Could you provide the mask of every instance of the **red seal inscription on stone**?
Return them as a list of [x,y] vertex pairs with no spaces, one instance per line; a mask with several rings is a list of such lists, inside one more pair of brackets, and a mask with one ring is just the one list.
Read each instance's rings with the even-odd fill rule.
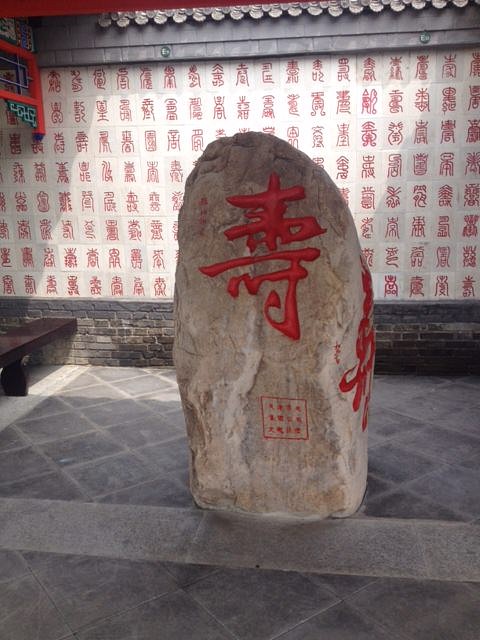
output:
[[309,440],[307,409],[307,401],[303,399],[293,398],[285,398],[262,396],[260,399],[261,405],[263,429],[263,439]]

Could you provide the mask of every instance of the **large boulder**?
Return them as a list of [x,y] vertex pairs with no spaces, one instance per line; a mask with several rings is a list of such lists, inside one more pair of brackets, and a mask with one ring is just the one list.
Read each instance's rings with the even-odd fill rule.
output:
[[302,153],[276,137],[259,133],[244,133],[210,143],[187,180],[183,206],[179,218],[179,254],[175,291],[176,334],[174,356],[191,451],[191,489],[197,505],[206,508],[325,517],[350,515],[358,508],[365,492],[367,468],[366,422],[373,364],[372,292],[370,275],[364,263],[352,217],[339,192],[324,170]]

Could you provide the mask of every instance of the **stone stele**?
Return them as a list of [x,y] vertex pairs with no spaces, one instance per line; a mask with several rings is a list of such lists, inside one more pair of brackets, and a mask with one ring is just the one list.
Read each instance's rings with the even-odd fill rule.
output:
[[308,517],[348,516],[357,510],[365,493],[367,468],[367,444],[366,425],[374,356],[371,278],[361,252],[353,219],[343,198],[325,171],[302,153],[274,136],[251,132],[217,140],[208,146],[186,182],[184,202],[179,217],[179,253],[175,292],[176,333],[174,358],[186,422],[191,456],[191,490],[197,504],[205,508]]

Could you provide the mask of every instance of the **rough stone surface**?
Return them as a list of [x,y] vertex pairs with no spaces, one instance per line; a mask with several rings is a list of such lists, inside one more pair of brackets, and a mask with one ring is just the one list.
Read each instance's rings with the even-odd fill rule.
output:
[[[287,513],[302,516],[348,516],[358,508],[365,490],[367,459],[366,411],[373,360],[372,302],[369,272],[363,264],[352,217],[331,179],[305,155],[276,137],[249,132],[216,141],[207,148],[187,182],[184,202],[179,221],[180,257],[177,270],[175,298],[176,338],[174,357],[188,431],[191,454],[191,489],[197,504],[203,507],[265,513]],[[262,227],[258,214],[271,206],[236,197],[268,192],[272,207],[267,219],[277,219],[277,236],[270,235],[273,226]],[[298,265],[305,270],[296,283],[287,280],[297,268],[293,259],[264,259],[268,254],[304,250]],[[276,191],[302,186],[304,194],[289,190],[289,198],[273,212]],[[284,271],[278,281],[266,280],[265,275]],[[211,266],[242,258],[246,261],[217,267]],[[287,228],[287,221],[297,218],[298,224]],[[295,306],[298,310],[298,327],[295,323]]]

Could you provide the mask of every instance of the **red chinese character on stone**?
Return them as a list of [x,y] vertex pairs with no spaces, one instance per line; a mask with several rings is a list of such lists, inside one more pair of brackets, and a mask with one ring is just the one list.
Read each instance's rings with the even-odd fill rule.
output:
[[365,147],[370,146],[374,147],[377,143],[377,129],[375,123],[371,121],[366,122],[362,123],[361,128],[362,133],[361,136],[362,146]]
[[34,165],[35,172],[34,177],[36,182],[40,182],[45,183],[47,182],[46,167],[44,162],[35,162]]
[[[346,147],[350,146],[349,131],[349,123],[342,123],[337,126],[337,138],[336,147]],[[323,147],[323,141],[321,146]]]
[[352,406],[354,413],[359,410],[363,401],[362,432],[367,428],[368,414],[375,349],[375,342],[373,322],[373,293],[370,273],[362,258],[362,285],[364,294],[363,309],[363,315],[359,324],[356,345],[357,364],[345,372],[339,384],[339,390],[345,393],[355,390]]
[[119,237],[118,224],[117,220],[110,219],[105,221],[106,239],[108,241],[119,241]]
[[323,64],[322,60],[318,59],[317,59],[313,61],[312,66],[312,80],[315,82],[324,82]]
[[375,191],[374,187],[368,186],[364,186],[366,187],[362,187],[360,205],[362,209],[375,209]]
[[46,293],[47,295],[58,294],[56,276],[52,275],[48,275],[46,279]]
[[410,278],[410,288],[409,297],[417,296],[418,295],[424,297],[424,277],[416,275]]
[[470,93],[468,109],[469,111],[478,109],[480,106],[480,85],[475,85],[473,86],[469,86],[469,91]]
[[464,207],[480,207],[480,183],[472,183],[464,185]]
[[455,144],[455,136],[456,120],[441,120],[441,138],[440,143],[443,144],[451,142]]
[[163,277],[159,277],[154,279],[154,295],[157,297],[165,297],[167,296],[166,291],[166,281]]
[[448,275],[436,275],[435,291],[434,296],[437,297],[448,297],[449,293],[449,286]]
[[360,227],[361,231],[362,238],[369,239],[371,239],[373,235],[373,224],[374,218],[368,217],[363,219],[362,218]]
[[337,79],[340,83],[343,80],[350,81],[349,73],[350,69],[349,63],[349,59],[345,57],[342,57],[338,59]]
[[236,86],[240,85],[244,85],[249,86],[248,70],[248,66],[244,63],[240,63],[237,67],[236,69],[237,73],[236,80]]
[[5,220],[0,220],[0,239],[7,240],[11,239],[10,238],[10,234],[8,224]]
[[349,167],[349,159],[345,156],[339,156],[336,161],[337,169],[337,173],[336,178],[339,179],[344,179],[342,180],[348,179]]
[[96,88],[99,89],[104,90],[106,87],[106,74],[104,70],[105,69],[98,68],[93,71],[93,82]]
[[163,240],[163,223],[158,220],[152,220],[150,224],[151,238],[151,240]]
[[415,208],[425,208],[427,205],[427,185],[413,185],[413,200]]
[[176,86],[175,68],[169,65],[164,68],[164,89],[176,89],[177,84]]
[[436,267],[439,268],[450,268],[450,258],[451,250],[449,246],[443,246],[437,247],[436,254],[437,258],[437,262]]
[[141,249],[137,248],[132,248],[130,251],[130,260],[131,268],[134,269],[139,269],[141,270],[143,263],[142,253]]
[[151,68],[147,67],[141,68],[140,79],[140,89],[144,89],[149,90],[153,89],[152,72]]
[[480,142],[480,120],[469,120],[469,125],[467,130],[466,143],[475,143]]
[[28,204],[26,194],[25,192],[15,192],[14,196],[15,202],[15,208],[18,213],[27,212],[28,210]]
[[384,275],[384,296],[386,297],[390,296],[394,297],[398,297],[399,289],[396,275]]
[[134,277],[133,290],[132,292],[134,296],[145,296],[145,293],[143,281],[140,277]]
[[403,92],[398,89],[394,89],[389,92],[389,105],[388,103],[390,113],[399,113],[403,112],[403,108],[402,104],[404,95]]
[[477,225],[480,218],[479,215],[472,214],[464,215],[464,226],[462,232],[462,237],[478,237],[478,229]]
[[87,268],[99,268],[99,250],[94,248],[93,248],[87,250],[86,254],[87,258]]
[[480,152],[473,152],[471,153],[467,153],[465,159],[465,176],[468,173],[472,173],[480,176]]
[[1,247],[0,250],[0,266],[4,267],[4,268],[8,267],[12,267],[11,256],[11,248],[7,247]]
[[41,240],[45,241],[52,240],[52,223],[50,219],[44,218],[39,221],[39,225],[40,233]]
[[437,237],[442,238],[446,238],[446,237],[450,238],[450,217],[446,215],[442,215],[438,217]]
[[387,194],[385,200],[387,207],[392,209],[396,208],[400,206],[400,201],[401,187],[387,186]]
[[361,114],[365,113],[370,115],[374,115],[377,113],[376,106],[378,99],[378,94],[375,88],[370,90],[365,89],[362,94],[361,107],[362,107]]
[[415,122],[414,144],[428,144],[428,122],[421,120]]
[[21,247],[22,261],[22,266],[25,268],[30,268],[28,267],[34,268],[33,249],[32,247],[23,247],[22,249]]
[[422,268],[424,260],[425,254],[425,247],[421,245],[419,246],[415,246],[411,248],[410,257],[410,264],[412,268]]
[[128,72],[128,68],[122,67],[117,70],[117,89],[122,90],[128,90],[130,87],[129,77]]
[[324,146],[323,137],[323,133],[324,127],[322,126],[314,126],[316,127],[312,127],[312,147],[315,148],[323,147]]
[[43,264],[44,268],[55,268],[56,264],[55,258],[55,254],[53,248],[46,247],[48,248],[44,248],[44,253]]
[[399,232],[399,217],[391,217],[387,219],[385,235],[386,240],[389,238],[394,239],[400,239]]
[[442,78],[456,78],[457,67],[456,66],[456,54],[448,54],[444,56],[444,61],[442,67]]
[[473,277],[474,276],[469,275],[464,278],[462,282],[462,296],[465,297],[475,297],[474,285],[475,281]]
[[401,154],[395,153],[393,154],[389,154],[388,158],[387,177],[392,178],[397,178],[402,176],[402,158]]
[[130,100],[126,98],[120,99],[119,107],[119,111],[120,121],[131,122],[132,120],[132,113],[130,104]]
[[477,264],[477,246],[470,245],[468,246],[463,246],[463,268],[476,268]]
[[424,216],[414,216],[411,223],[411,237],[421,237],[425,238],[425,230],[426,220]]
[[3,295],[15,295],[15,291],[14,282],[12,276],[8,275],[4,275],[2,278],[3,288]]
[[76,252],[76,248],[68,248],[64,249],[64,266],[67,268],[78,268],[78,264]]
[[373,266],[375,251],[373,248],[368,248],[366,247],[361,250],[364,258],[365,262],[369,268],[372,268]]
[[336,92],[337,98],[337,105],[336,112],[337,114],[344,113],[351,114],[351,99],[349,90],[341,90]]
[[270,291],[264,306],[264,314],[270,325],[285,335],[295,340],[299,339],[300,331],[296,295],[298,280],[308,277],[308,271],[299,264],[303,261],[314,261],[320,256],[320,249],[308,248],[292,250],[278,250],[278,245],[290,244],[318,236],[326,232],[313,216],[290,218],[284,218],[287,208],[286,202],[304,199],[305,194],[303,186],[297,186],[281,189],[279,176],[273,172],[270,177],[267,191],[255,194],[230,196],[227,200],[233,207],[248,208],[245,216],[253,222],[228,228],[224,233],[228,240],[232,241],[247,236],[246,244],[251,254],[262,244],[272,253],[263,255],[238,258],[200,268],[201,272],[210,277],[214,277],[228,270],[268,261],[284,260],[290,262],[290,267],[254,277],[247,274],[231,277],[226,290],[233,297],[237,297],[242,281],[250,294],[256,295],[263,282],[268,281],[272,282],[287,281],[288,285],[284,307],[285,312],[283,321],[276,321],[268,314],[271,308],[281,308],[281,300],[276,290]]
[[123,282],[121,277],[119,276],[113,276],[111,282],[111,295],[116,297],[120,297],[123,296]]
[[425,111],[430,112],[430,96],[427,88],[421,88],[416,91],[415,96],[414,105],[418,111],[423,112]]
[[438,203],[439,207],[452,207],[453,189],[450,185],[442,185],[438,191]]
[[368,57],[363,60],[363,78],[362,76],[363,81],[368,82],[376,81],[375,72],[376,61],[372,57]]
[[391,146],[396,146],[400,145],[403,141],[403,122],[390,122],[388,125],[388,134],[387,138],[388,142]]
[[82,79],[80,71],[78,69],[74,69],[70,71],[71,77],[71,89],[74,93],[83,91],[83,79]]
[[102,291],[102,283],[99,277],[97,276],[92,276],[89,281],[90,293],[92,296],[97,295],[101,295]]
[[35,295],[36,293],[36,283],[34,277],[30,275],[25,275],[24,278],[24,286],[25,294],[28,295]]
[[429,55],[417,55],[417,62],[415,75],[415,79],[424,80],[428,79]]

